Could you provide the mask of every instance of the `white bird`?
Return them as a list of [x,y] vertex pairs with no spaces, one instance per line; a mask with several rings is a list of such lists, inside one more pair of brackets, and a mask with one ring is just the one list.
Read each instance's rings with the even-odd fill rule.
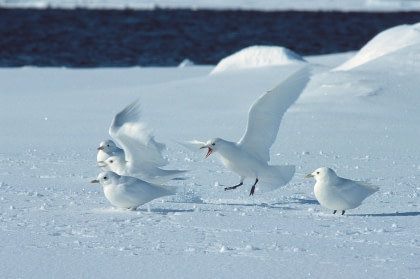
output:
[[109,133],[114,140],[121,146],[124,152],[124,156],[119,155],[115,155],[103,160],[98,161],[99,167],[105,167],[114,172],[120,175],[134,176],[151,183],[156,183],[160,184],[177,177],[186,172],[183,170],[166,170],[161,168],[169,163],[162,156],[161,152],[166,146],[155,141],[154,138],[146,128],[144,123],[140,122],[140,110],[138,102],[133,102],[115,116],[110,126]]
[[[123,149],[119,148],[112,140],[106,140],[102,141],[97,149],[98,150],[97,157],[97,162],[101,162],[106,160],[107,159],[112,156],[117,156],[123,158],[125,157]],[[105,171],[111,170],[106,166],[104,166],[101,168]]]
[[[221,157],[223,163],[226,167],[240,176],[240,183],[234,186],[225,188],[225,190],[235,189],[243,184],[245,178],[256,179],[250,191],[250,195],[254,194],[256,184],[260,181],[264,187],[269,185],[277,187],[287,184],[293,176],[295,171],[295,166],[290,165],[278,166],[273,166],[267,165],[270,159],[269,150],[277,136],[281,120],[283,115],[286,111],[296,100],[306,85],[309,79],[309,71],[305,68],[298,71],[283,81],[273,89],[267,92],[257,99],[251,107],[249,111],[248,121],[246,130],[241,139],[237,143],[218,138],[210,139],[199,148],[209,148],[205,158],[214,152],[218,152]],[[197,144],[196,140],[191,144]]]
[[174,195],[176,192],[176,187],[160,185],[154,185],[134,177],[126,176],[122,176],[110,171],[103,172],[98,175],[97,179],[90,181],[90,183],[100,183],[103,187],[105,196],[112,205],[119,207],[134,210],[139,206],[149,202],[157,198],[170,195]]
[[100,166],[106,166],[112,171],[120,175],[130,176],[134,176],[139,178],[150,183],[161,184],[178,177],[187,171],[181,170],[170,170],[162,169],[153,164],[148,162],[141,165],[136,165],[137,161],[137,157],[135,160],[129,161],[123,157],[119,156],[111,156],[100,164]]
[[317,168],[313,173],[305,175],[305,178],[313,177],[316,181],[314,188],[314,193],[316,198],[321,205],[329,209],[334,210],[332,214],[336,214],[337,210],[341,210],[344,216],[346,209],[352,209],[357,207],[361,204],[363,200],[374,193],[379,190],[379,187],[362,182],[352,180],[339,177],[332,169],[325,167]]

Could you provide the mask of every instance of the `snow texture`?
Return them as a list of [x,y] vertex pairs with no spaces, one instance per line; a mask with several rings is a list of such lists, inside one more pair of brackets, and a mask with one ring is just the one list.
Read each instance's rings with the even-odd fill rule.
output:
[[[296,173],[290,183],[274,191],[249,196],[249,186],[226,192],[222,189],[237,182],[237,176],[223,167],[216,157],[204,160],[205,150],[194,152],[176,142],[198,138],[210,138],[217,133],[231,140],[237,139],[246,126],[248,108],[261,94],[298,69],[299,65],[272,65],[249,69],[244,60],[241,71],[209,75],[214,66],[194,66],[179,68],[78,69],[25,67],[0,69],[1,108],[0,113],[0,206],[0,275],[4,278],[299,278],[417,278],[420,267],[419,185],[420,159],[418,148],[420,114],[418,108],[420,101],[420,47],[416,38],[391,51],[381,52],[386,46],[376,42],[376,51],[383,54],[344,71],[330,71],[352,57],[354,53],[304,57],[312,71],[311,79],[304,91],[283,117],[278,136],[270,151],[272,164],[296,164]],[[167,144],[164,154],[171,168],[191,170],[183,180],[174,180],[169,184],[181,189],[176,195],[159,198],[132,211],[115,208],[105,199],[101,185],[88,183],[101,172],[96,166],[96,146],[107,134],[110,119],[122,108],[137,98],[142,105],[144,121],[155,130],[156,140]],[[314,182],[303,177],[320,166],[330,167],[342,176],[380,186],[380,190],[365,200],[361,206],[348,210],[344,216],[335,215],[318,204],[313,193]],[[417,26],[405,26],[381,33],[383,43]]]

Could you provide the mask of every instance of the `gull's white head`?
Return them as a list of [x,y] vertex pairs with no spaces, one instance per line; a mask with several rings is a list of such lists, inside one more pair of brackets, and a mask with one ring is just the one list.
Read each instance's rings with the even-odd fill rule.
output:
[[315,171],[310,174],[305,175],[305,178],[309,178],[313,177],[316,181],[323,181],[333,179],[331,178],[337,177],[336,173],[330,168],[324,167],[322,167],[315,170]]
[[199,148],[201,149],[208,148],[208,151],[205,157],[205,160],[211,154],[216,151],[217,152],[224,141],[222,139],[218,138],[214,138],[207,141],[204,145]]
[[105,153],[109,153],[115,151],[117,148],[116,144],[111,140],[104,140],[106,141],[102,141],[97,149],[98,151],[101,150],[105,152]]
[[118,180],[120,176],[113,172],[109,171],[105,172],[103,172],[98,175],[97,179],[90,181],[90,183],[99,183],[104,186],[111,184],[116,184],[114,183]]
[[120,168],[126,164],[126,162],[124,158],[119,156],[112,156],[103,161],[98,161],[97,163],[99,167],[108,167],[112,170],[116,170]]

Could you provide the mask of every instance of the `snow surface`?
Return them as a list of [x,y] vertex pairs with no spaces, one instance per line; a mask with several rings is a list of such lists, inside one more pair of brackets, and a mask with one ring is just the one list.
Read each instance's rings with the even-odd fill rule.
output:
[[[420,100],[420,44],[416,41],[345,71],[330,71],[358,53],[304,57],[312,69],[311,81],[300,97],[283,118],[278,137],[271,150],[271,164],[296,164],[298,172],[289,184],[275,191],[264,193],[257,190],[253,198],[248,196],[252,181],[234,191],[223,192],[223,187],[237,184],[238,177],[224,168],[216,156],[204,160],[205,151],[192,152],[180,145],[176,141],[222,137],[236,141],[245,129],[248,107],[262,94],[302,65],[274,65],[248,69],[244,60],[243,69],[211,75],[214,66],[195,66],[176,68],[79,69],[26,67],[0,69],[1,108],[0,113],[0,207],[0,273],[3,278],[390,278],[417,278],[420,270],[419,182],[420,174],[420,157],[418,149],[420,114],[418,108]],[[100,173],[95,161],[97,144],[108,137],[107,131],[113,115],[138,97],[142,105],[144,120],[153,128],[157,140],[167,144],[168,168],[190,169],[185,180],[174,180],[167,184],[183,188],[179,194],[153,201],[135,211],[118,210],[107,201],[99,185],[88,183]],[[380,186],[380,190],[365,200],[361,206],[340,216],[319,205],[313,194],[314,181],[303,177],[321,165],[333,168],[339,176],[368,182]],[[380,36],[395,36],[395,28]],[[378,51],[386,46],[377,44]]]
[[167,8],[217,9],[233,9],[256,10],[311,10],[309,11],[318,10],[329,11],[333,10],[340,11],[383,11],[387,12],[420,10],[420,0],[353,0],[349,1],[337,0],[295,0],[291,1],[255,0],[249,0],[245,1],[239,0],[0,0],[0,7],[11,8],[37,8],[41,9],[48,8],[69,8],[67,9],[80,8],[109,9],[144,9]]

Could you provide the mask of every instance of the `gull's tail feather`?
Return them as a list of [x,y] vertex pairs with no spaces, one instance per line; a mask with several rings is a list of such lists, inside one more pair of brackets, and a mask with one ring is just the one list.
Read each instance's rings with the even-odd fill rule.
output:
[[268,166],[259,176],[260,185],[257,184],[257,188],[259,187],[261,191],[265,192],[274,190],[289,183],[293,177],[295,173],[295,169],[296,169],[294,165],[283,165],[279,166]]
[[155,191],[149,189],[149,191],[154,192],[155,192],[155,195],[159,197],[160,196],[175,195],[180,190],[179,187],[175,186],[171,186],[155,184],[151,184],[155,187]]
[[370,195],[378,191],[379,189],[379,187],[375,185],[370,184],[365,182],[357,182],[357,184],[358,184],[366,189],[370,194]]
[[157,184],[162,184],[171,180],[179,178],[187,172],[189,171],[185,170],[173,170],[157,169],[159,170],[155,170],[153,174],[149,173],[144,174],[136,175],[137,176],[143,180],[144,180],[150,183]]

